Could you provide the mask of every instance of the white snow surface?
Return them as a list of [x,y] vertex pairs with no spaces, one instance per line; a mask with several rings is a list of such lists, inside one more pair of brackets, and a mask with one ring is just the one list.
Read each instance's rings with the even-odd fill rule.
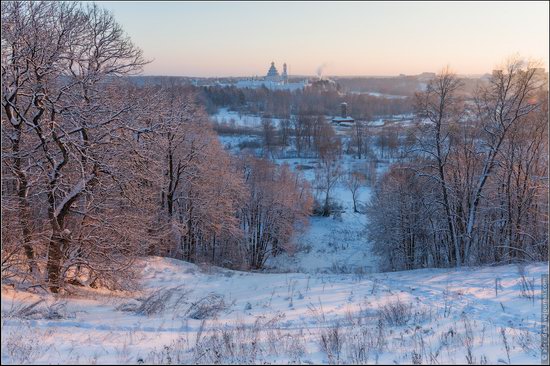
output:
[[[261,128],[262,124],[262,117],[248,114],[241,114],[236,111],[231,111],[226,108],[219,108],[217,112],[211,116],[212,121],[222,124],[234,125],[240,127]],[[274,127],[278,128],[280,119],[276,118],[270,118],[273,122]]]
[[[332,200],[342,206],[343,211],[340,216],[320,217],[311,217],[308,227],[303,228],[293,239],[297,251],[291,255],[282,255],[269,259],[267,265],[275,267],[279,271],[310,273],[367,273],[376,272],[378,259],[372,252],[366,238],[365,230],[367,223],[367,217],[362,213],[353,212],[353,204],[352,195],[341,178],[331,194]],[[318,163],[318,159],[311,159],[298,158],[294,159],[276,159],[277,164],[286,163],[310,182],[313,188],[315,187],[315,171],[314,166]],[[344,157],[342,164],[343,171],[360,170],[365,162],[348,157]],[[360,187],[357,206],[361,209],[370,199],[372,191],[371,187]],[[297,167],[306,167],[302,171]]]
[[[359,358],[368,363],[410,363],[416,357],[427,363],[467,363],[468,352],[477,362],[540,364],[541,294],[540,277],[548,272],[547,262],[525,266],[525,277],[535,283],[533,300],[522,296],[522,282],[516,265],[479,268],[418,270],[390,273],[364,274],[249,273],[196,265],[167,258],[151,257],[141,261],[143,290],[135,293],[112,293],[97,290],[58,298],[13,290],[5,286],[2,290],[2,363],[120,364],[133,363],[207,363],[217,361],[223,363],[350,363]],[[160,288],[173,289],[173,297],[164,301],[165,310],[148,315],[127,311]],[[196,304],[209,295],[222,300],[224,305],[215,313],[202,319],[192,319]],[[44,307],[64,304],[58,312],[44,312],[25,317],[18,316],[16,312],[40,299],[45,299]],[[399,325],[390,323],[391,317],[382,314],[401,303],[410,313]],[[339,336],[340,347],[334,341],[334,331]],[[367,347],[362,355],[357,353],[361,346]],[[329,347],[323,347],[323,339],[328,340]],[[495,292],[495,279],[498,279],[498,292]]]
[[391,99],[405,99],[409,96],[399,95],[388,94],[376,92],[361,92],[353,91],[350,93],[355,94],[364,94],[377,97]]

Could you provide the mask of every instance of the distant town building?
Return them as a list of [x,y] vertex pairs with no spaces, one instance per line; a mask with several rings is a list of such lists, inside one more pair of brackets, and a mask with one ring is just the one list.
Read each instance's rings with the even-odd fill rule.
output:
[[546,72],[545,68],[541,67],[537,68],[533,68],[531,69],[535,71],[534,72],[539,74],[541,75],[545,75],[546,73]]
[[418,81],[422,81],[426,82],[431,80],[435,78],[436,77],[436,73],[432,72],[423,72],[417,76]]
[[[539,81],[543,81],[546,82],[548,78],[548,74],[545,69],[546,68],[530,68],[526,71],[518,70],[518,74],[521,75],[526,72],[532,72],[534,77]],[[496,70],[492,70],[492,77],[498,78],[506,75],[505,71],[501,69],[494,69]]]
[[333,118],[331,123],[343,126],[350,126],[354,124],[355,120],[351,117],[347,115],[347,107],[348,107],[347,103],[343,102],[340,106],[341,111],[341,115]]
[[540,80],[547,80],[548,76],[548,74],[545,69],[546,68],[532,68],[533,72],[534,76]]

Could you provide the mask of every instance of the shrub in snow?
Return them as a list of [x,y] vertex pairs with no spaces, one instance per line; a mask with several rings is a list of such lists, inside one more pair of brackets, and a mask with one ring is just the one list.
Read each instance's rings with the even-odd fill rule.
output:
[[412,311],[412,304],[408,305],[402,302],[398,299],[383,306],[380,311],[380,316],[383,321],[387,324],[391,326],[402,326],[407,324],[411,319],[413,314]]
[[330,363],[332,364],[336,363],[337,364],[339,363],[342,350],[343,343],[345,342],[344,334],[338,322],[335,325],[321,331],[320,338],[320,344],[321,348],[326,354]]
[[43,351],[43,346],[40,338],[35,335],[33,336],[30,334],[22,334],[19,330],[2,336],[2,364],[31,364]]
[[[138,300],[142,302],[135,310],[136,314],[145,315],[149,316],[162,313],[166,308],[170,308],[173,311],[177,311],[185,301],[190,291],[184,290],[184,286],[177,286],[169,289],[162,288],[151,293],[148,297]],[[131,308],[131,305],[127,304],[127,307]]]
[[53,320],[64,319],[74,317],[74,315],[67,312],[66,306],[66,302],[54,302],[50,305],[47,304],[43,298],[28,305],[22,305],[15,307],[4,313],[3,316],[8,317],[27,319],[44,319]]
[[228,308],[228,305],[224,301],[224,296],[217,294],[209,294],[190,306],[186,313],[190,318],[200,320],[210,318],[214,318],[222,311]]

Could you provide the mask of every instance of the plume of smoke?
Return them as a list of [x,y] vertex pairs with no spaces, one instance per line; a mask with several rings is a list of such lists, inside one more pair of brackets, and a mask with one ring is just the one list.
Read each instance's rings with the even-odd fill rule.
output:
[[320,65],[317,69],[316,73],[320,80],[322,78],[323,70],[328,66],[327,63],[324,63]]

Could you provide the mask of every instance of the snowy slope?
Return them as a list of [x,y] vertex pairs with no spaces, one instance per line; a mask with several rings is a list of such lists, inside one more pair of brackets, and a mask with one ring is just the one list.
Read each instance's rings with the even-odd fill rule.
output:
[[[152,257],[143,261],[143,290],[139,293],[116,294],[97,291],[55,299],[49,295],[41,295],[46,301],[25,312],[24,306],[39,300],[39,295],[15,291],[5,286],[2,291],[2,363],[212,363],[349,363],[353,362],[384,363],[467,363],[468,358],[477,363],[540,363],[540,276],[548,273],[547,263],[532,264],[519,271],[516,265],[470,269],[437,269],[363,275],[347,274],[336,275],[291,273],[283,274],[248,273],[195,265],[175,260]],[[534,284],[533,292],[524,293],[525,282]]]

